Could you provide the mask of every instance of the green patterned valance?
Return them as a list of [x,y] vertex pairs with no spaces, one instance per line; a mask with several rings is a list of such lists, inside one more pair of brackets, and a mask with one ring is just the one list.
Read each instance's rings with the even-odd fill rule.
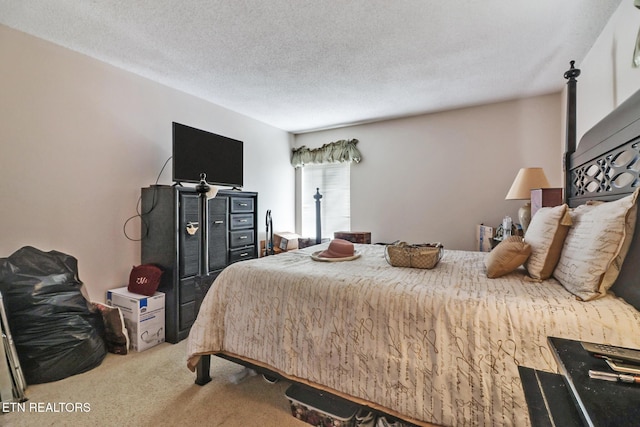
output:
[[301,167],[307,164],[333,163],[340,162],[352,162],[359,163],[361,160],[361,153],[356,147],[357,139],[341,140],[325,144],[321,147],[316,149],[310,149],[304,146],[292,150],[291,164],[296,168]]

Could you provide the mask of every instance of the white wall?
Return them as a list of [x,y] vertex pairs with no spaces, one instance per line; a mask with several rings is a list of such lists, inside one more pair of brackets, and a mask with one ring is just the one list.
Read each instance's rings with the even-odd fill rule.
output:
[[577,89],[577,135],[578,139],[589,129],[634,93],[640,89],[640,68],[632,68],[632,56],[637,35],[640,28],[640,9],[635,8],[632,0],[624,0],[613,15],[601,34],[583,61],[575,66],[581,69],[581,74],[578,78]]
[[352,217],[352,230],[371,231],[373,242],[386,242],[402,239],[410,242],[441,241],[447,248],[469,250],[475,247],[475,224],[498,225],[505,214],[517,219],[517,210],[524,202],[503,200],[520,167],[542,166],[553,186],[562,187],[561,113],[562,109],[561,96],[557,94],[538,97],[337,129],[296,135],[295,146],[318,147],[333,140],[357,138],[364,161],[351,167]]
[[[521,202],[503,200],[518,168],[525,166],[543,166],[552,186],[562,187],[562,154],[565,144],[565,128],[566,90],[559,94],[390,121],[306,134],[296,135],[295,144],[315,147],[338,139],[359,138],[364,163],[352,167],[352,230],[371,230],[373,241],[389,241],[403,239],[413,242],[442,240],[451,249],[472,249],[475,223],[497,224],[506,213],[515,218]],[[577,102],[577,140],[589,129],[640,88],[640,69],[631,66],[633,48],[640,26],[640,10],[634,7],[633,0],[624,0],[616,11],[583,61],[576,65],[583,72],[578,79]]]
[[[245,141],[245,189],[260,192],[259,213],[272,208],[276,230],[294,229],[294,174],[289,162],[292,135],[220,107],[0,25],[0,256],[5,257],[25,245],[68,253],[79,259],[80,276],[94,299],[103,300],[104,290],[125,284],[132,265],[139,263],[139,243],[128,240],[122,231],[125,220],[135,214],[140,187],[152,184],[171,151],[171,121],[178,121]],[[516,171],[523,166],[543,166],[553,186],[562,186],[561,153],[564,142],[563,114],[565,106],[559,94],[295,136],[295,145],[316,146],[342,138],[359,138],[364,162],[352,168],[352,229],[372,230],[374,242],[405,239],[411,242],[441,240],[451,249],[472,249],[475,223],[497,224],[505,213],[515,217],[521,202],[503,200]],[[624,0],[579,68],[583,69],[578,81],[578,137],[640,87],[640,69],[631,68],[631,55],[640,22],[640,13],[630,0]],[[141,233],[138,219],[130,222],[126,233],[135,239]],[[170,184],[170,166],[163,174],[159,183]]]
[[[140,188],[154,183],[164,163],[171,156],[171,122],[176,121],[245,141],[244,180],[246,190],[259,192],[259,215],[271,208],[277,229],[294,229],[294,172],[289,163],[289,154],[293,140],[290,134],[220,107],[31,36],[0,26],[0,225],[0,257],[8,256],[21,247],[29,245],[45,251],[56,250],[72,255],[78,259],[80,275],[92,299],[103,301],[107,289],[126,285],[131,267],[140,263],[140,243],[126,238],[122,229],[126,220],[135,214]],[[140,221],[136,217],[126,228],[127,236],[140,238]],[[161,176],[160,184],[171,184],[171,167],[170,163]]]

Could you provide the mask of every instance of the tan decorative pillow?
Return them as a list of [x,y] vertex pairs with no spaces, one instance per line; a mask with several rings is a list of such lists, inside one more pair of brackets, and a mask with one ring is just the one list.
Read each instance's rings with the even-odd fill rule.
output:
[[485,258],[486,273],[488,278],[497,278],[513,271],[523,264],[527,259],[531,253],[531,249],[530,245],[524,242],[520,236],[510,236],[497,245]]
[[524,239],[531,247],[531,254],[525,264],[525,266],[531,278],[542,280],[550,278],[560,258],[563,245],[572,221],[568,211],[568,206],[565,204],[555,207],[547,207],[539,209],[533,218],[525,234]]
[[553,275],[566,289],[583,300],[587,301],[604,295],[616,279],[629,247],[635,226],[637,211],[636,204],[638,189],[634,194],[612,202],[582,205],[575,209],[571,213],[573,224],[566,237],[561,256]]

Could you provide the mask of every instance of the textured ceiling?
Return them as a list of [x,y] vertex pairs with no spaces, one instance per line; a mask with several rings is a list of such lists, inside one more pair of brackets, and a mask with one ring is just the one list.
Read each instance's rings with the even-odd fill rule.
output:
[[50,41],[288,131],[298,132],[443,110],[559,91],[565,83],[563,74],[572,58],[580,63],[622,0],[333,0],[92,0],[0,0],[0,23]]

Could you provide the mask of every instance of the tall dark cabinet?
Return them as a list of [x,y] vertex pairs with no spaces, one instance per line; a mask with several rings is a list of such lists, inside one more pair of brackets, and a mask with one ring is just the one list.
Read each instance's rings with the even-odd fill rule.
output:
[[[164,270],[159,290],[165,293],[165,316],[166,341],[176,343],[187,337],[196,316],[200,300],[208,289],[199,289],[196,283],[199,268],[201,229],[199,222],[198,195],[193,187],[169,186],[151,186],[142,189],[142,229],[141,262],[145,264],[156,264]],[[208,200],[208,233],[209,273],[212,281],[225,267],[232,263],[257,257],[257,193],[231,190],[219,190],[216,197]]]

